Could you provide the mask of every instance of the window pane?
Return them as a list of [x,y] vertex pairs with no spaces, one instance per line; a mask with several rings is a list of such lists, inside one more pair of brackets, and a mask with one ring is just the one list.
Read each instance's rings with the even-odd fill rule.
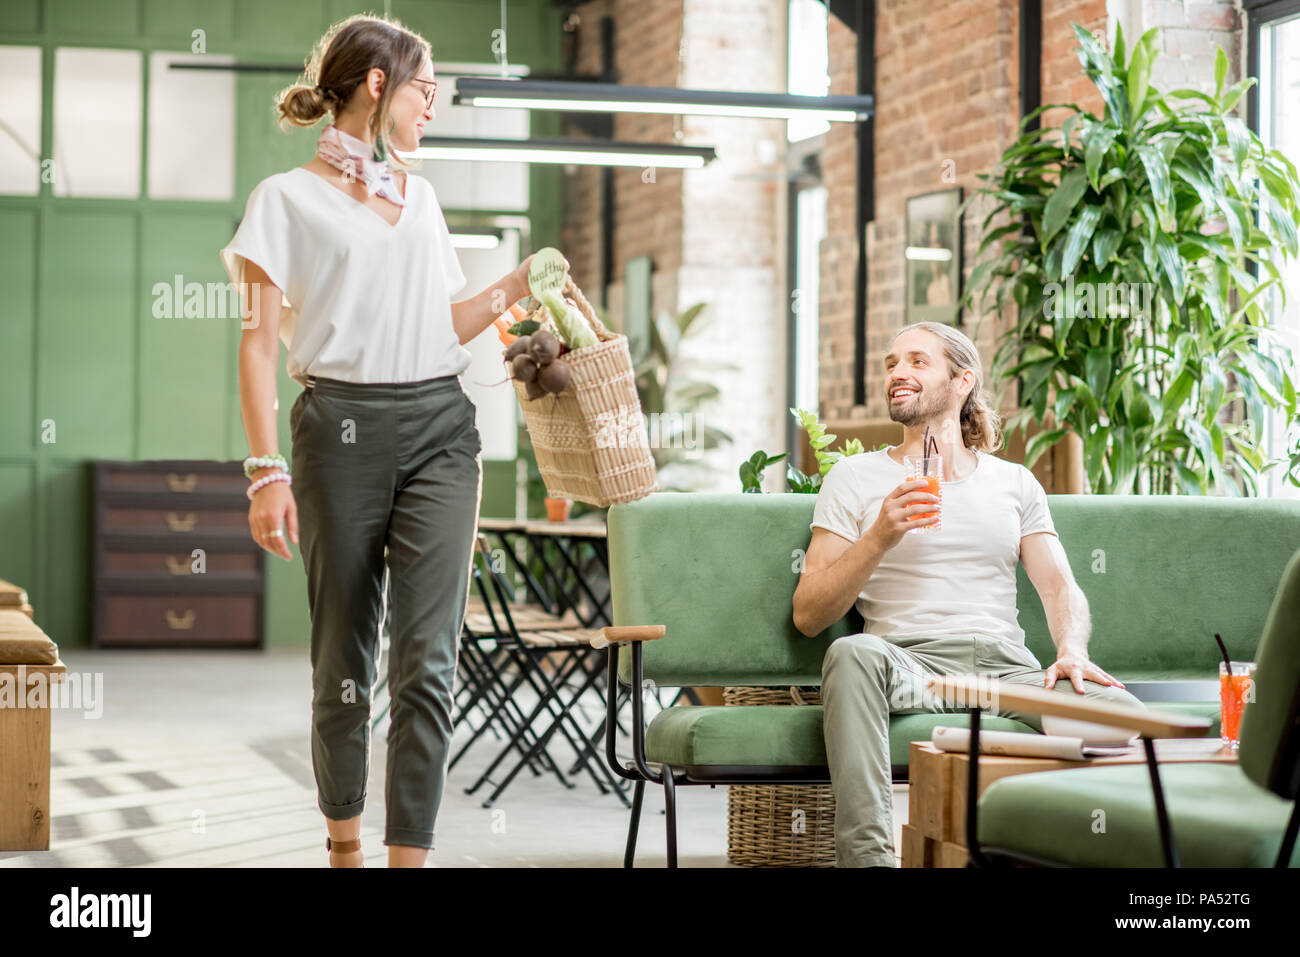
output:
[[[1294,163],[1300,162],[1300,70],[1300,19],[1293,19],[1262,28],[1260,48],[1260,109],[1261,137],[1269,147],[1279,149]],[[1293,355],[1300,355],[1300,263],[1293,259],[1280,264],[1286,296],[1285,306],[1275,294],[1272,298],[1273,323]],[[1288,426],[1280,413],[1273,413],[1265,427],[1266,451],[1270,457],[1285,455]],[[1300,489],[1286,481],[1284,466],[1270,471],[1263,494],[1287,498],[1300,498]],[[1297,371],[1293,365],[1291,371],[1294,380]]]
[[827,189],[819,185],[801,190],[797,195],[796,304],[796,349],[795,402],[798,409],[819,410],[818,379],[819,356],[819,278],[821,243],[826,235]]
[[[827,8],[821,0],[791,0],[789,7],[788,48],[788,93],[803,95],[826,96],[830,89]],[[787,120],[787,137],[790,143],[828,132],[830,122],[813,117],[799,117]]]
[[0,46],[0,90],[4,91],[0,101],[0,192],[8,194],[33,195],[39,191],[41,94],[41,52],[39,47]]
[[171,63],[200,62],[207,64],[234,62],[232,57],[156,51],[150,55],[149,140],[149,197],[229,201],[234,191],[235,73],[206,70],[170,69]]
[[142,115],[142,57],[138,51],[63,47],[55,51],[54,104],[55,195],[87,197],[139,197],[140,190]]

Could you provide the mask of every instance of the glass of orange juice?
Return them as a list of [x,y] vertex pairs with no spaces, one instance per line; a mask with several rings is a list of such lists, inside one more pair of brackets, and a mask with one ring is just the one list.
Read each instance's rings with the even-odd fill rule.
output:
[[1221,708],[1221,741],[1226,748],[1235,751],[1239,748],[1241,718],[1247,703],[1253,700],[1253,676],[1256,663],[1232,661],[1230,673],[1226,662],[1219,661]]
[[[928,456],[916,455],[905,455],[902,461],[910,479],[926,478],[928,486],[917,491],[927,491],[942,498],[941,484],[943,463],[942,456],[933,453]],[[910,529],[909,533],[929,533],[941,529],[941,502],[934,510],[912,514],[911,520],[922,521],[937,517],[940,520],[931,525]]]

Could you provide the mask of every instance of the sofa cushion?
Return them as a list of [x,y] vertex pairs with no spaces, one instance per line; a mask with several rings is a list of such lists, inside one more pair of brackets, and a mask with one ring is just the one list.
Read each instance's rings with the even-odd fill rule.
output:
[[[646,737],[647,760],[682,767],[709,765],[745,765],[799,767],[827,767],[823,728],[822,706],[736,706],[677,706],[663,710],[651,720]],[[929,740],[933,726],[969,726],[969,716],[960,712],[896,715],[890,722],[891,765],[907,766],[911,740]],[[1013,719],[982,716],[982,729],[1029,732],[1033,729]]]
[[[1013,850],[1051,861],[1082,867],[1164,867],[1150,779],[1145,764],[1027,773],[992,782],[979,801],[978,833],[981,843]],[[1270,867],[1276,858],[1292,804],[1250,782],[1237,763],[1188,763],[1162,764],[1160,773],[1180,864],[1189,867]],[[1098,810],[1104,811],[1104,831],[1095,831]],[[1300,866],[1299,844],[1288,866]]]
[[[646,738],[647,760],[679,767],[711,765],[740,765],[806,767],[825,767],[827,763],[823,726],[823,707],[817,706],[676,706],[663,710],[650,721]],[[962,712],[895,715],[890,720],[891,765],[905,768],[909,762],[910,741],[930,740],[933,727],[968,727],[970,717]],[[1147,705],[1153,710],[1209,717],[1214,721],[1206,736],[1219,735],[1218,703],[1184,703],[1158,702]],[[1030,732],[1035,729],[1014,719],[982,715],[981,727],[988,730]]]
[[0,608],[0,665],[28,664],[33,665],[55,664],[58,660],[57,647],[53,641],[23,613],[14,609]]

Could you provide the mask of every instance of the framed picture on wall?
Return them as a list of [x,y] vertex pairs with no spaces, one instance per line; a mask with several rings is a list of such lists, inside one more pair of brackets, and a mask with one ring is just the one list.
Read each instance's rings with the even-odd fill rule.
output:
[[958,209],[962,199],[961,187],[910,197],[906,203],[905,244],[905,322],[934,321],[956,325],[960,324],[961,268],[962,229]]

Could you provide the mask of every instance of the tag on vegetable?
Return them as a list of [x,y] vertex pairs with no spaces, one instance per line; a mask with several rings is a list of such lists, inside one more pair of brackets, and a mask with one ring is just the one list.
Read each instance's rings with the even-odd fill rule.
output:
[[534,255],[529,265],[528,283],[532,297],[541,299],[543,294],[550,292],[558,293],[565,285],[568,274],[562,254],[553,247],[545,247]]

